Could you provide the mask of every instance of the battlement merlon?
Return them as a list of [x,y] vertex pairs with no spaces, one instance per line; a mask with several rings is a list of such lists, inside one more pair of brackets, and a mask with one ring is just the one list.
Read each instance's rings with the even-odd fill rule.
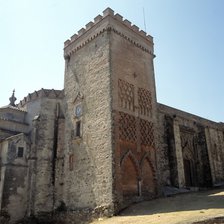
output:
[[85,27],[81,29],[68,40],[64,42],[64,55],[65,59],[78,50],[94,39],[101,34],[106,31],[112,31],[124,38],[128,41],[133,43],[137,47],[138,47],[152,55],[154,58],[153,45],[153,36],[147,35],[144,31],[139,29],[136,25],[134,25],[129,21],[125,19],[119,14],[114,14],[114,10],[108,8],[103,11],[103,15],[99,15],[95,17],[93,22],[89,22]]
[[43,89],[43,88],[37,91],[32,92],[34,93],[29,93],[23,100],[22,99],[18,105],[17,105],[20,110],[28,103],[32,101],[36,100],[40,98],[44,98],[44,97],[52,99],[63,99],[64,95],[64,90],[47,89]]

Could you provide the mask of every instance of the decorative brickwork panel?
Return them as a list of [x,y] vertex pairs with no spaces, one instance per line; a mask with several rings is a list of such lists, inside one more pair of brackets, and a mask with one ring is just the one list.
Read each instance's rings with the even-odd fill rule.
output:
[[118,82],[118,86],[119,102],[119,106],[123,108],[128,109],[132,111],[134,111],[134,85],[131,84],[123,80],[119,79]]
[[152,99],[151,92],[148,90],[141,88],[139,88],[138,91],[138,97],[139,109],[139,113],[142,115],[149,116],[151,112],[152,106]]
[[141,144],[147,146],[152,146],[154,148],[155,143],[154,142],[154,135],[153,131],[154,133],[153,123],[142,119],[140,119],[140,126],[141,140]]
[[135,117],[125,113],[121,112],[119,112],[119,139],[132,142],[136,142],[137,138],[136,127],[136,121]]

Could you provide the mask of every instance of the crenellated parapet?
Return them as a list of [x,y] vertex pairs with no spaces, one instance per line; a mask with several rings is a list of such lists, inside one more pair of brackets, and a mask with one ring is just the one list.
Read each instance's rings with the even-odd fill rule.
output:
[[[108,8],[103,11],[103,15],[99,15],[95,17],[93,22],[89,22],[85,27],[81,29],[69,39],[64,42],[64,58],[66,59],[70,57],[74,53],[103,33],[107,31],[111,31],[125,39],[133,44],[137,47],[150,54],[154,57],[155,56],[151,47],[148,46],[153,46],[153,38],[144,31],[139,29],[138,27],[126,19],[125,19],[119,14],[114,14],[114,10]],[[130,34],[134,32],[137,38],[133,37],[134,36]],[[119,29],[119,25],[123,29]]]
[[63,99],[64,95],[64,91],[62,90],[47,89],[43,89],[43,88],[37,91],[32,92],[34,93],[29,93],[28,96],[24,97],[24,99],[20,101],[19,105],[18,103],[18,108],[20,108],[22,107],[29,102],[33,101],[37,99],[47,97],[45,98],[56,99]]

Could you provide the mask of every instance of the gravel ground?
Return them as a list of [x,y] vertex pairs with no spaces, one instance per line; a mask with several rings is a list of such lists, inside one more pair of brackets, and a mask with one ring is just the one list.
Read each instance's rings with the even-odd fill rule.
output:
[[191,223],[200,224],[217,224],[224,223],[224,189],[215,189],[207,191],[200,192],[188,193],[172,196],[173,197],[162,198],[150,201],[147,201],[131,205],[131,206],[124,210],[117,216],[110,218],[102,218],[91,223],[94,224],[193,224]]

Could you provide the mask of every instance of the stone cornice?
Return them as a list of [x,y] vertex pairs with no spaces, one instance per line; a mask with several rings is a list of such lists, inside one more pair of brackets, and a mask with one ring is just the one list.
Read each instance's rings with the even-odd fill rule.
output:
[[[15,124],[13,123],[20,124],[26,126],[30,125],[28,124],[27,123],[14,120],[7,119],[3,117],[0,117],[0,120],[3,121],[10,123],[11,123]],[[0,127],[1,127],[1,126],[0,125]]]
[[[109,32],[111,31],[125,39],[139,48],[155,57],[155,56],[151,50],[141,44],[129,36],[115,28],[115,27],[109,24],[105,26],[102,26],[102,28],[97,30],[97,32],[92,31],[90,35],[90,30],[105,19],[106,18],[110,17],[117,21],[133,32],[138,35],[150,44],[153,45],[153,38],[149,35],[148,35],[142,30],[138,30],[140,29],[136,26],[131,24],[131,22],[127,20],[123,20],[122,16],[118,14],[114,15],[114,11],[109,8],[108,8],[103,12],[103,16],[99,15],[98,16],[94,18],[94,22],[89,22],[86,26],[86,28],[83,28],[79,30],[77,34],[75,34],[68,40],[64,42],[64,58],[66,59],[68,58],[74,53],[80,49],[100,35],[105,32]],[[89,33],[89,36],[85,38],[84,36],[88,31]],[[76,42],[77,44],[74,46],[71,45]]]
[[136,46],[137,47],[150,54],[154,57],[155,55],[148,49],[136,41],[126,35],[119,31],[114,28],[111,28],[112,31],[125,39]]
[[18,104],[18,108],[20,108],[22,107],[27,103],[31,101],[33,101],[37,99],[47,97],[45,98],[56,99],[63,99],[64,97],[64,91],[62,90],[47,89],[43,89],[43,87],[41,90],[33,92],[33,93],[28,94],[28,96],[27,97],[23,97],[25,98]]
[[3,107],[1,107],[0,110],[9,110],[16,111],[24,113],[28,113],[26,111],[20,108],[9,105]]
[[174,118],[176,119],[181,118],[179,119],[184,119],[193,122],[195,122],[195,124],[200,124],[205,127],[207,126],[216,129],[223,130],[223,123],[219,122],[219,123],[199,116],[197,115],[192,114],[188,112],[183,111],[169,106],[159,103],[157,103],[158,112],[163,113],[169,115]]

